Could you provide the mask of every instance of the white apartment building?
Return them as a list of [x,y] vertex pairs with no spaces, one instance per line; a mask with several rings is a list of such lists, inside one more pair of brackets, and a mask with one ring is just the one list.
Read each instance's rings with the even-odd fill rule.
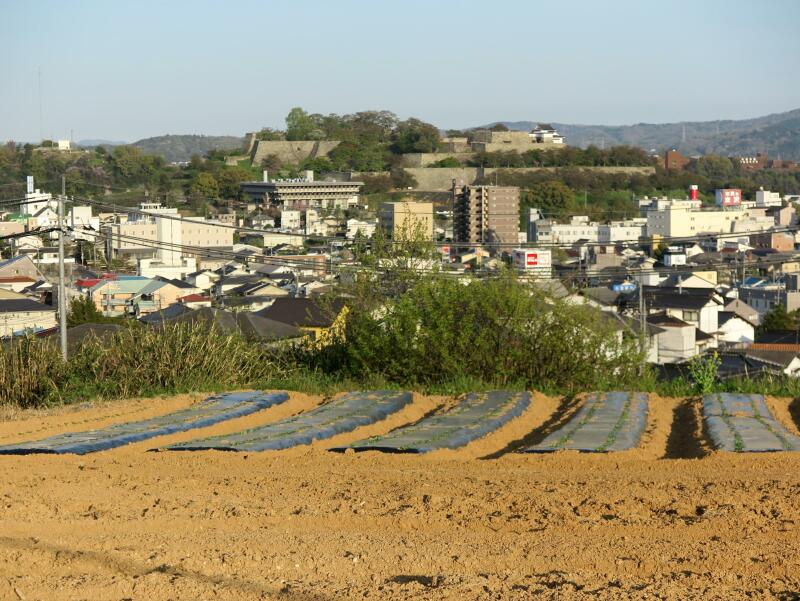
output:
[[44,208],[49,207],[56,211],[57,203],[53,198],[51,194],[42,192],[38,189],[35,190],[27,193],[26,192],[24,204],[20,205],[20,214],[28,216],[33,216],[40,212]]
[[[180,244],[189,247],[197,247],[199,251],[203,249],[231,249],[233,245],[233,230],[215,221],[197,217],[181,218],[176,208],[163,207],[158,203],[142,203],[139,208],[149,214],[131,216],[126,222],[105,224],[102,228],[106,236],[106,252],[111,256],[126,256],[140,258],[152,258],[156,256],[156,244],[158,237],[157,215],[162,214],[168,216],[164,221],[180,224]],[[183,255],[192,255],[191,249],[183,248]]]
[[672,200],[664,203],[658,198],[654,207],[647,209],[647,236],[652,237],[689,237],[701,234],[717,234],[744,231],[762,231],[774,226],[774,218],[767,217],[763,208],[748,208],[734,207],[723,209],[701,210],[694,200]]
[[356,238],[358,232],[360,231],[363,236],[370,239],[375,233],[377,225],[377,221],[369,221],[353,219],[348,219],[346,223],[346,237],[348,240],[352,240]]
[[528,238],[530,242],[542,244],[555,244],[570,245],[582,240],[595,243],[599,242],[599,224],[589,222],[588,216],[573,216],[568,224],[560,224],[548,219],[535,221],[531,225]]
[[646,234],[647,219],[641,218],[625,221],[618,221],[602,224],[595,222],[590,222],[588,216],[574,216],[568,224],[559,224],[551,220],[541,219],[528,222],[528,241],[543,244],[554,244],[571,245],[583,240],[591,243],[612,244],[619,242],[629,242],[634,243]]
[[644,218],[635,218],[631,220],[611,222],[607,224],[600,224],[598,230],[598,241],[602,244],[613,244],[619,242],[635,242],[646,235],[647,220]]
[[[92,216],[92,206],[74,206],[68,213],[66,217],[66,222],[74,230],[73,235],[76,240],[94,241],[100,229],[100,217]],[[87,228],[91,231],[81,231]]]

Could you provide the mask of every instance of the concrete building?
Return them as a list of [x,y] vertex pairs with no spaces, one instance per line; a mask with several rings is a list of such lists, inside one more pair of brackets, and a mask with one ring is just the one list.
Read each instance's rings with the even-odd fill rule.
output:
[[647,230],[646,231],[647,221],[645,218],[634,218],[634,219],[622,221],[614,221],[604,224],[599,224],[598,229],[598,243],[603,244],[628,243],[636,244],[642,238],[646,236]]
[[544,244],[555,244],[570,245],[580,242],[596,243],[611,245],[618,243],[627,243],[634,244],[646,235],[646,218],[636,218],[632,220],[611,222],[603,224],[595,222],[590,222],[588,216],[573,216],[568,224],[561,224],[549,219],[541,219],[534,221],[530,221],[531,215],[528,224],[528,241]]
[[534,222],[529,234],[529,241],[542,244],[555,244],[570,245],[582,241],[592,243],[599,243],[599,224],[590,222],[588,216],[573,216],[568,224],[562,224],[550,219],[545,219]]
[[716,234],[738,232],[763,231],[774,225],[774,218],[766,216],[766,209],[734,207],[706,210],[700,208],[698,200],[674,200],[654,199],[645,207],[647,222],[647,236],[654,238],[659,237],[690,237],[702,234]]
[[280,225],[281,229],[295,230],[300,228],[302,223],[301,219],[303,214],[300,210],[288,209],[283,209],[280,214]]
[[[139,208],[147,214],[136,215],[120,223],[106,224],[101,228],[106,235],[106,251],[109,256],[132,258],[156,258],[158,235],[157,217],[162,214],[168,216],[161,220],[180,227],[180,244],[187,247],[196,247],[198,256],[206,249],[231,250],[233,245],[233,230],[215,221],[201,218],[181,218],[176,209],[163,207],[158,203],[142,203]],[[190,256],[194,253],[188,248],[184,248],[181,253],[185,256]],[[177,230],[167,236],[172,240],[178,240]]]
[[390,238],[401,237],[408,237],[418,234],[426,240],[432,240],[434,231],[433,204],[429,202],[417,202],[401,201],[399,202],[385,202],[380,205],[379,214],[379,223]]
[[53,199],[52,194],[42,192],[38,189],[34,190],[34,191],[26,193],[24,204],[20,205],[20,214],[32,217],[46,208],[49,207],[55,211],[57,208],[57,201]]
[[754,248],[769,249],[774,249],[780,252],[790,252],[794,251],[795,245],[795,238],[794,234],[786,232],[764,232],[752,235],[749,238],[750,245]]
[[352,181],[315,181],[313,171],[308,171],[304,178],[284,180],[269,180],[266,171],[264,175],[264,180],[259,182],[244,182],[240,184],[241,191],[249,198],[268,206],[294,209],[321,208],[330,210],[337,209],[346,209],[358,205],[360,191],[364,182]]
[[453,234],[455,243],[518,245],[519,221],[519,188],[515,187],[457,185],[454,181],[452,190],[453,196],[454,217]]
[[159,276],[164,278],[181,280],[191,273],[195,272],[197,268],[197,260],[193,257],[184,256],[182,245],[183,222],[175,219],[168,219],[161,217],[156,217],[156,233],[159,244],[154,258],[138,259],[138,275],[151,278]]
[[99,233],[100,227],[100,218],[92,215],[92,206],[73,206],[68,212],[66,216],[66,223],[70,225],[73,229],[73,235],[76,240],[94,241]]

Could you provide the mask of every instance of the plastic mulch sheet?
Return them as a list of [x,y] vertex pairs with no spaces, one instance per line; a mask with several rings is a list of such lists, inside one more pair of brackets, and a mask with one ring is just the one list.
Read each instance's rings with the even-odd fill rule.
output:
[[527,392],[492,391],[484,393],[471,393],[454,408],[444,413],[425,418],[414,424],[399,428],[387,434],[356,442],[351,445],[332,449],[334,451],[343,451],[350,447],[356,451],[375,450],[390,452],[424,453],[435,450],[459,448],[494,431],[521,414],[531,405],[531,395]]
[[266,393],[257,391],[230,393],[216,395],[196,403],[185,409],[146,420],[119,424],[100,429],[81,432],[72,432],[58,435],[37,441],[0,446],[0,454],[32,454],[37,453],[60,454],[83,454],[110,449],[152,438],[209,426],[228,420],[248,415],[284,402],[289,398],[287,392]]
[[763,395],[732,394],[728,393],[707,394],[703,400],[703,414],[709,436],[716,449],[728,451],[745,452],[800,451],[800,437],[794,435],[776,420],[767,406]]
[[205,450],[210,449],[236,451],[262,451],[287,449],[295,446],[309,444],[315,440],[323,440],[382,420],[401,409],[413,400],[410,392],[384,391],[371,391],[369,392],[350,392],[311,411],[259,427],[228,435],[190,441],[166,447],[167,450]]
[[626,450],[637,447],[647,423],[648,405],[648,397],[647,393],[609,392],[591,394],[583,406],[570,421],[537,444],[526,448],[521,452],[551,452],[563,450],[575,450],[587,452],[602,452]]

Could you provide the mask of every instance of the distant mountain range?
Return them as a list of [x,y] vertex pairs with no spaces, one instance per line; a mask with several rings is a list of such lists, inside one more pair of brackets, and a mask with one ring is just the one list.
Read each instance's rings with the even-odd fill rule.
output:
[[114,141],[102,139],[87,139],[85,140],[81,140],[76,143],[78,147],[87,148],[91,148],[99,146],[103,146],[110,147],[128,144],[124,141]]
[[[643,123],[627,126],[612,126],[551,123],[565,137],[568,144],[581,147],[592,145],[609,147],[615,145],[626,144],[660,152],[673,147],[688,155],[717,154],[728,156],[742,156],[753,155],[758,152],[767,152],[771,158],[800,160],[800,108],[788,112],[773,114],[752,119],[652,124]],[[529,130],[542,122],[530,121],[507,122],[502,121],[491,123],[488,127],[500,123],[514,130]]]
[[[182,162],[189,161],[193,155],[203,156],[208,152],[215,149],[226,150],[232,150],[242,148],[244,144],[244,138],[232,136],[178,135],[165,135],[138,140],[130,145],[138,148],[145,154],[153,154],[161,156],[169,162]],[[127,142],[98,139],[79,140],[78,146],[86,148],[101,146],[108,148],[128,144]]]
[[233,136],[176,135],[161,136],[143,139],[133,143],[132,145],[139,148],[143,153],[160,155],[170,162],[176,162],[189,161],[193,155],[204,156],[208,151],[216,149],[223,150],[231,150],[242,148],[244,144],[244,138]]

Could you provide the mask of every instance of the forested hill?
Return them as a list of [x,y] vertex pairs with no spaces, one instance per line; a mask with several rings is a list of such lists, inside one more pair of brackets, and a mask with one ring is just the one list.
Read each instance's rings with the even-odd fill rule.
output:
[[[552,123],[566,138],[568,144],[583,147],[593,144],[599,146],[603,144],[607,147],[623,144],[633,145],[649,150],[654,149],[661,151],[670,148],[676,148],[687,154],[718,154],[726,156],[752,155],[758,152],[766,152],[773,158],[800,160],[800,109],[752,119],[652,124],[643,123],[627,126],[585,125],[557,123]],[[538,122],[531,121],[501,122],[508,127],[517,130],[531,130]]]
[[233,150],[243,147],[244,138],[233,136],[176,135],[166,135],[139,140],[132,144],[146,154],[153,154],[161,156],[169,162],[189,161],[193,155],[203,156],[208,152],[215,149],[224,150]]

